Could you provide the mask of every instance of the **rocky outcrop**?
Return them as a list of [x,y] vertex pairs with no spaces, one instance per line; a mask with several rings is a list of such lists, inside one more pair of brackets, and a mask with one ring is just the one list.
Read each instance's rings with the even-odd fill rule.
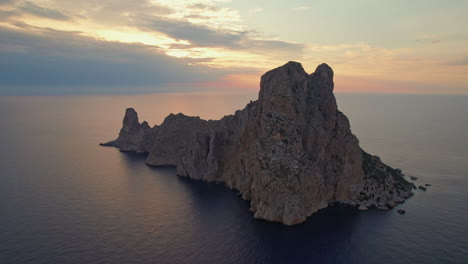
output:
[[177,166],[177,175],[210,182],[223,182],[230,188],[238,190],[243,198],[251,201],[251,210],[256,218],[292,225],[300,223],[316,211],[336,202],[355,205],[362,209],[373,207],[386,210],[402,202],[413,194],[414,185],[405,180],[400,170],[391,168],[380,161],[378,157],[370,155],[360,148],[358,140],[351,132],[348,118],[338,110],[334,94],[333,71],[327,64],[321,64],[312,75],[307,74],[299,63],[291,62],[262,75],[258,100],[250,103],[242,110],[216,121],[206,121],[196,117],[190,117],[180,114],[168,116],[161,125],[150,128],[146,122],[139,123],[134,109],[127,109],[122,128],[117,139],[102,145],[117,147],[124,151],[148,152],[147,164],[156,166],[165,165]]
[[149,139],[153,135],[157,128],[151,129],[146,121],[140,124],[138,119],[137,112],[132,108],[127,108],[125,114],[122,129],[120,130],[118,138],[116,140],[105,143],[100,145],[105,146],[113,146],[118,148],[122,151],[133,151],[141,153],[148,152],[148,147],[151,143]]

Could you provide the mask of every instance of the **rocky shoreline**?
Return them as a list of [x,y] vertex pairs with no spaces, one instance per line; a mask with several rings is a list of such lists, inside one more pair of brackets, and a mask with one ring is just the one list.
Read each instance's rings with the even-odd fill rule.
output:
[[387,166],[376,156],[372,156],[360,148],[358,139],[352,134],[347,117],[338,110],[333,91],[333,70],[326,64],[319,65],[314,73],[307,75],[300,63],[290,62],[264,74],[261,79],[259,99],[250,103],[243,109],[221,119],[208,121],[180,114],[168,116],[160,126],[150,127],[147,122],[139,123],[136,111],[131,108],[126,110],[122,128],[117,139],[100,145],[117,147],[121,150],[148,153],[146,163],[153,166],[177,166],[177,175],[207,182],[221,182],[230,188],[238,190],[244,200],[251,200],[251,210],[256,218],[291,225],[302,223],[314,212],[336,202],[353,205],[362,210],[374,207],[385,211],[403,202],[413,194],[414,185],[405,180],[401,171]]

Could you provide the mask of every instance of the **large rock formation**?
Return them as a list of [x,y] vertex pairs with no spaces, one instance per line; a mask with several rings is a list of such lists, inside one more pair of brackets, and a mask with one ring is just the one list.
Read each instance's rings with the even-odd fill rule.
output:
[[251,210],[256,218],[292,225],[303,222],[310,215],[334,202],[350,204],[363,208],[374,207],[387,210],[412,195],[413,184],[407,182],[400,171],[383,164],[378,157],[370,155],[361,149],[357,138],[351,132],[348,118],[338,110],[333,91],[333,70],[326,64],[319,65],[315,72],[308,75],[299,63],[289,62],[283,66],[270,71],[262,76],[258,100],[250,103],[242,110],[216,121],[208,121],[180,114],[168,116],[161,125],[150,128],[146,122],[140,124],[136,112],[132,109],[127,109],[119,137],[115,140],[102,145],[119,147],[122,151],[148,152],[147,164],[156,166],[167,165],[176,166],[178,175],[198,180],[221,182],[239,191],[243,199],[251,200]]

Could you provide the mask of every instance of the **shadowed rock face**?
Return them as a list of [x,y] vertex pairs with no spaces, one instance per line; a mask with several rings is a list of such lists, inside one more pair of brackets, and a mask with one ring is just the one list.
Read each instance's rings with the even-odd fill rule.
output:
[[138,119],[137,112],[132,108],[127,108],[125,114],[122,128],[119,133],[119,137],[115,140],[101,145],[106,146],[114,146],[118,148],[122,151],[147,152],[147,145],[144,139],[152,134],[156,129],[151,129],[146,121],[140,124]]
[[262,76],[258,100],[247,105],[245,109],[216,121],[206,121],[196,117],[189,117],[182,114],[169,115],[160,126],[150,128],[146,122],[139,124],[136,112],[132,109],[127,109],[118,139],[102,145],[117,147],[124,151],[148,152],[147,164],[156,166],[165,165],[177,166],[177,175],[199,180],[222,182],[240,192],[243,199],[251,200],[251,210],[256,218],[292,225],[304,222],[306,218],[318,210],[336,202],[355,205],[361,208],[372,207],[383,209],[391,208],[411,196],[414,185],[405,180],[402,173],[382,163],[379,158],[363,151],[359,146],[359,141],[351,132],[348,118],[338,110],[333,91],[333,70],[326,64],[319,65],[315,72],[308,75],[298,62],[289,62],[281,67],[271,70]]

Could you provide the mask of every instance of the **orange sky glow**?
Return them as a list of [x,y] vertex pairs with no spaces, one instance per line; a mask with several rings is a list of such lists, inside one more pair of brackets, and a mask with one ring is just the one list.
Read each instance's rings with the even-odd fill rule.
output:
[[[311,7],[306,0],[301,4],[258,1],[258,6],[253,7],[249,1],[193,0],[183,1],[179,0],[103,1],[86,0],[73,3],[67,0],[11,0],[0,4],[0,30],[14,37],[0,39],[0,51],[5,56],[4,60],[14,61],[20,70],[30,66],[34,76],[33,57],[40,56],[46,61],[57,62],[56,67],[72,73],[78,70],[65,68],[75,64],[77,59],[83,59],[83,64],[92,63],[110,65],[109,72],[97,77],[112,76],[114,61],[134,68],[135,73],[128,72],[128,86],[132,84],[131,79],[141,80],[142,85],[158,87],[195,87],[199,89],[258,89],[261,75],[268,70],[278,67],[289,61],[300,61],[309,74],[321,63],[328,63],[335,72],[335,91],[340,92],[468,94],[468,35],[465,30],[468,23],[461,12],[468,4],[461,2],[452,5],[428,4],[423,8],[415,2],[405,4],[406,12],[399,12],[398,1],[392,4],[383,2],[370,8],[364,0],[358,0],[354,3],[343,2],[342,9],[337,9],[327,1],[318,1]],[[363,21],[351,12],[345,12],[362,5],[372,9],[368,11],[382,17],[373,24]],[[193,74],[180,81],[177,66]],[[169,64],[175,65],[165,73],[157,70]],[[106,55],[106,47],[115,47],[115,53]],[[3,85],[16,86],[15,80],[9,77],[10,82]],[[281,23],[277,18],[280,14],[289,23]],[[315,20],[326,19],[327,24],[322,25]],[[9,76],[16,75],[15,69],[11,69]],[[103,79],[99,83],[113,83]],[[51,40],[58,48],[52,48]],[[60,83],[67,84],[65,77]],[[31,58],[30,64],[24,57]],[[334,13],[339,12],[341,20]],[[366,13],[360,16],[370,16]]]

